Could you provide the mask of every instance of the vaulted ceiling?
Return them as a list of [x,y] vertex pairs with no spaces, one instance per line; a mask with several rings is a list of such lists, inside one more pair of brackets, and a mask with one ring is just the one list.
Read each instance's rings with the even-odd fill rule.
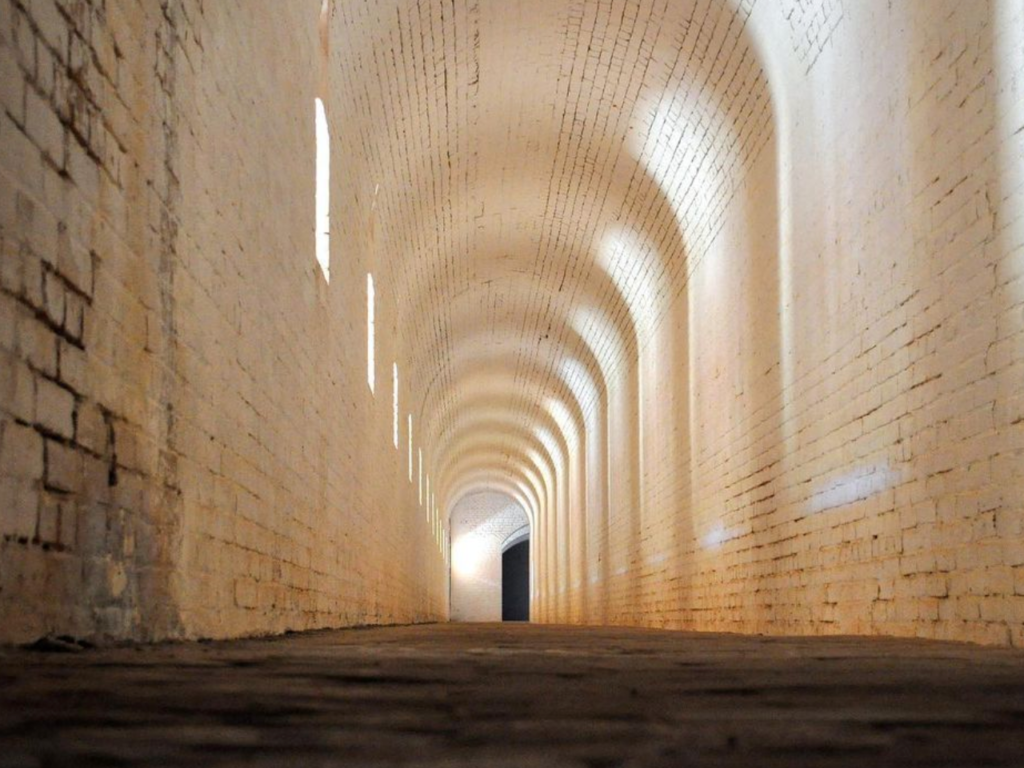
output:
[[772,132],[771,96],[747,27],[754,0],[452,0],[436,1],[377,0],[333,4],[331,50],[332,109],[345,117],[339,141],[346,159],[340,161],[370,212],[366,228],[380,292],[397,298],[400,357],[417,396],[413,408],[422,444],[431,447],[439,503],[482,485],[511,488],[535,514],[554,493],[551,477],[566,469],[585,437],[586,420],[602,408],[611,382],[627,372],[719,227],[724,210]]

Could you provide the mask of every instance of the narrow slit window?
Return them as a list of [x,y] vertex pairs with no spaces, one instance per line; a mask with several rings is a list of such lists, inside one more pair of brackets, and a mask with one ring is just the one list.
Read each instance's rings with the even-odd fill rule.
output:
[[375,392],[375,294],[374,283],[372,273],[367,273],[367,381],[372,394]]
[[407,419],[408,433],[408,479],[411,484],[413,480],[413,443],[412,416],[410,412]]
[[396,450],[399,448],[399,375],[397,361],[393,365],[393,444]]
[[315,229],[316,258],[326,281],[330,282],[330,133],[324,103],[320,98],[315,98],[316,158]]

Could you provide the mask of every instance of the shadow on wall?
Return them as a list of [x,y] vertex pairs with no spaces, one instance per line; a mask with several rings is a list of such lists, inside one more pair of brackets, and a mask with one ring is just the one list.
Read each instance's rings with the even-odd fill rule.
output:
[[505,545],[502,554],[502,622],[524,622],[529,621],[530,604],[529,599],[529,539],[525,538],[511,545]]

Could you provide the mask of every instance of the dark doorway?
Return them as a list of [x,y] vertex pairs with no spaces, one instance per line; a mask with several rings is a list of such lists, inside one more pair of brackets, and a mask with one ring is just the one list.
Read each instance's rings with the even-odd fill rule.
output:
[[502,621],[529,621],[529,540],[527,539],[505,550],[502,556]]

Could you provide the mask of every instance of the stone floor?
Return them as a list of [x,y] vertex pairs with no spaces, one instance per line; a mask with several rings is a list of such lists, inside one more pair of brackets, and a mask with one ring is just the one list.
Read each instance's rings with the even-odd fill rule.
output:
[[0,766],[482,766],[576,766],[594,768],[622,766],[1024,766],[1024,652],[958,645],[871,639],[797,639],[685,634],[634,629],[483,625],[438,625],[312,633],[267,640],[90,650],[75,654],[0,650]]

